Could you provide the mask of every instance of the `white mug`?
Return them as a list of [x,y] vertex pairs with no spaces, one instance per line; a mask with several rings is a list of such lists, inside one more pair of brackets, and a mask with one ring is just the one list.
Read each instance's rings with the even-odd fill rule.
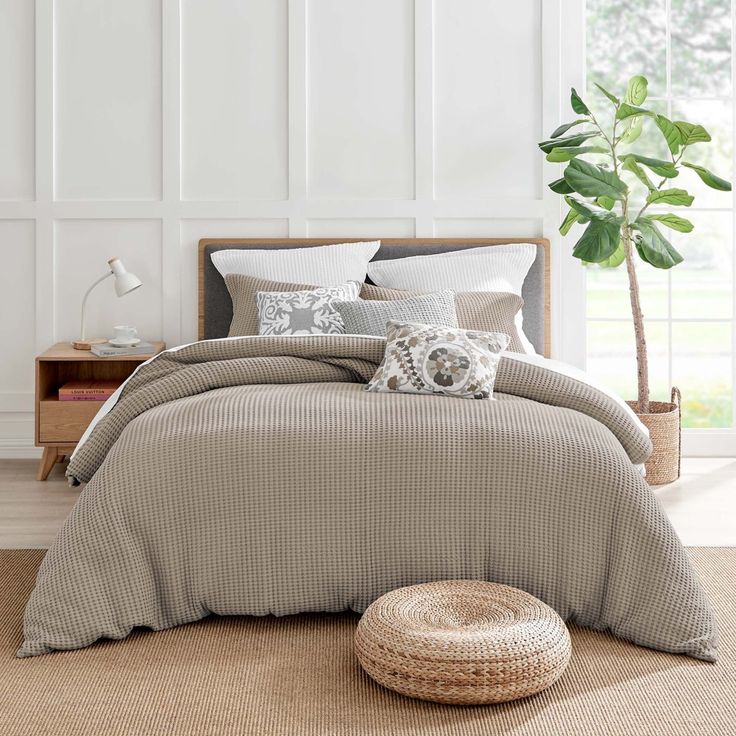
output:
[[137,341],[137,331],[133,326],[119,325],[113,327],[114,335],[110,340],[111,343],[129,343]]

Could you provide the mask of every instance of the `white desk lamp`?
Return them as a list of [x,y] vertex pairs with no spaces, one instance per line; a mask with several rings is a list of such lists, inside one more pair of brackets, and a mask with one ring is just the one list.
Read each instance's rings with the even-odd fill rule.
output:
[[127,271],[119,258],[114,257],[108,261],[110,270],[91,285],[83,297],[81,311],[81,325],[80,338],[72,342],[74,348],[80,350],[90,350],[92,345],[106,342],[106,340],[97,338],[86,339],[85,322],[85,312],[87,299],[94,288],[108,277],[113,276],[115,280],[115,289],[117,296],[121,297],[143,285],[138,277],[132,273]]

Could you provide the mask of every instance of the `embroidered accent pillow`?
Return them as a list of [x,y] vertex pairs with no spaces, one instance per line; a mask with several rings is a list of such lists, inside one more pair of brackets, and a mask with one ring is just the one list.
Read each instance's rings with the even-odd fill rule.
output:
[[348,301],[357,299],[360,287],[358,282],[351,281],[336,287],[323,287],[307,291],[275,292],[256,292],[256,305],[258,310],[260,335],[299,335],[322,334],[343,334],[345,330],[340,314],[331,303],[338,300]]
[[[519,334],[515,320],[525,301],[519,296],[511,293],[497,292],[459,292],[454,294],[458,328],[485,332],[499,332],[509,335],[510,341],[507,351],[525,353],[525,349]],[[406,299],[413,296],[417,296],[419,292],[394,289],[363,283],[359,297],[363,300],[392,301]],[[428,319],[410,319],[397,315],[396,319],[409,321],[442,324],[442,322]]]
[[374,392],[398,392],[420,394],[437,394],[461,398],[488,399],[492,397],[498,362],[510,339],[506,334],[480,332],[430,325],[392,321],[388,323],[386,352],[382,363],[365,389]]
[[453,327],[458,327],[454,293],[448,290],[431,294],[409,297],[403,299],[383,301],[365,301],[361,299],[353,301],[335,301],[333,305],[339,312],[344,323],[346,333],[364,335],[385,336],[387,324],[389,320],[432,324]]

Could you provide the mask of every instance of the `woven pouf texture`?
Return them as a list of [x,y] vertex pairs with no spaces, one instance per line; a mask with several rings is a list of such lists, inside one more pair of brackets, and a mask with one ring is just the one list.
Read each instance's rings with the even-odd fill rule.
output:
[[508,586],[489,582],[454,580],[409,586],[387,593],[369,606],[358,623],[354,642],[356,655],[365,672],[383,686],[407,696],[446,704],[486,704],[504,702],[532,695],[550,686],[563,674],[571,655],[571,640],[565,624],[554,610],[528,593]]

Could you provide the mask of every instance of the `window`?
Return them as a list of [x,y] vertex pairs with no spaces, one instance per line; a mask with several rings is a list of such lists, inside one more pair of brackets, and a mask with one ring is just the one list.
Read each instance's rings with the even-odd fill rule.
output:
[[[707,189],[693,173],[684,171],[675,185],[686,189],[696,197],[693,206],[684,215],[696,225],[689,235],[667,234],[686,260],[670,271],[659,271],[637,260],[649,346],[652,400],[669,400],[669,387],[677,384],[683,396],[683,426],[687,428],[733,429],[736,414],[734,345],[736,320],[734,242],[735,217],[732,194]],[[732,181],[734,176],[733,11],[730,0],[587,0],[587,59],[588,99],[598,95],[592,83],[596,80],[611,90],[624,89],[629,76],[641,73],[649,79],[648,107],[675,119],[683,119],[704,125],[713,137],[713,144],[688,149],[688,157]],[[587,369],[628,398],[636,397],[636,379],[633,329],[629,312],[628,285],[624,268],[608,270],[590,266],[587,270]],[[658,157],[669,158],[667,148],[654,124],[646,123],[641,140],[659,147]]]

